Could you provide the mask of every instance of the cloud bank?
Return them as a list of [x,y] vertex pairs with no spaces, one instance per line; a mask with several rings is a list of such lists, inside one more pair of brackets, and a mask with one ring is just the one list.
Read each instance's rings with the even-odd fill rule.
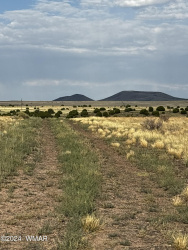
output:
[[[39,0],[32,8],[5,12],[0,15],[0,81],[4,91],[0,93],[0,100],[10,99],[29,98],[33,99],[42,98],[49,100],[65,94],[68,95],[80,92],[92,98],[102,98],[106,96],[106,91],[110,94],[123,90],[133,89],[137,90],[147,90],[150,82],[150,90],[163,91],[175,95],[186,97],[188,73],[186,67],[188,60],[188,27],[187,22],[188,14],[188,3],[184,0],[175,0],[171,1],[163,0],[113,0],[109,1],[105,0],[57,1]],[[39,92],[45,87],[45,95]],[[100,91],[100,86],[108,90]]]

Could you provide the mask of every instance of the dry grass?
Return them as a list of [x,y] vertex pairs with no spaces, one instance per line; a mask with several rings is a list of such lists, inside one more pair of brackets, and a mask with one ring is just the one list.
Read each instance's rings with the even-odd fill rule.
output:
[[100,224],[100,219],[97,218],[93,215],[88,215],[82,219],[83,230],[86,232],[93,232],[99,229],[101,222]]
[[182,206],[184,202],[180,196],[179,195],[174,197],[173,196],[172,202],[173,200],[173,205],[176,206]]
[[174,245],[177,250],[184,250],[188,248],[188,235],[180,233],[179,233],[175,235],[173,235]]
[[120,147],[120,143],[116,142],[110,144],[114,147]]
[[186,187],[185,187],[181,194],[181,195],[186,202],[188,201],[188,186]]
[[[188,160],[187,156],[188,154],[188,138],[187,117],[171,117],[168,121],[163,123],[162,130],[153,130],[143,129],[142,124],[149,118],[139,117],[111,117],[107,118],[101,117],[91,117],[87,118],[77,118],[73,120],[79,121],[83,124],[88,124],[92,132],[97,133],[101,137],[123,139],[127,145],[133,145],[139,142],[142,147],[151,147],[154,149],[165,149],[167,153],[177,159],[182,159],[186,163]],[[159,121],[154,119],[154,123]]]

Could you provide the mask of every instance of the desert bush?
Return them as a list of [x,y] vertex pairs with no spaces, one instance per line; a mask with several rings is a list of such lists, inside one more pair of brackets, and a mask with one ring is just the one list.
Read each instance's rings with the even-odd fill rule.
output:
[[116,108],[113,108],[115,114],[116,114],[120,113],[120,109]]
[[109,115],[114,115],[114,113],[115,115],[114,110],[109,110]]
[[140,112],[140,114],[142,114],[146,116],[150,115],[149,114],[148,110],[144,109],[143,108]]
[[173,111],[173,113],[178,113],[179,111],[179,109],[178,108],[174,108]]
[[103,107],[102,108],[101,106],[100,111],[105,111],[107,109]]
[[161,120],[157,119],[158,120],[154,119],[146,119],[141,125],[144,129],[151,130],[158,130],[162,128],[163,122]]
[[159,111],[155,110],[157,111],[153,111],[152,114],[154,116],[159,117],[160,115]]
[[149,112],[153,112],[153,107],[150,106],[149,108]]
[[68,115],[67,114],[66,118],[73,118],[79,115],[79,114],[77,110],[73,110],[71,111],[70,111]]
[[182,114],[187,114],[187,111],[186,110],[182,110],[181,113]]
[[51,109],[48,109],[48,113],[50,114],[54,114],[55,113],[53,109],[49,108]]
[[165,111],[165,108],[163,106],[159,106],[155,109],[158,111]]
[[39,111],[38,116],[42,118],[42,119],[47,118],[49,118],[53,116],[47,111]]
[[104,117],[108,117],[109,115],[109,113],[108,112],[104,112],[103,115]]
[[59,111],[55,113],[55,117],[58,118],[61,116],[62,112],[63,111]]
[[95,108],[94,111],[94,113],[97,113],[101,110],[99,108]]
[[102,112],[98,111],[96,114],[97,115],[95,116],[102,117]]
[[87,110],[85,109],[83,109],[81,113],[81,116],[84,117],[88,117],[89,115]]
[[125,111],[126,112],[134,111],[134,109],[133,109],[129,107],[130,108],[126,108]]

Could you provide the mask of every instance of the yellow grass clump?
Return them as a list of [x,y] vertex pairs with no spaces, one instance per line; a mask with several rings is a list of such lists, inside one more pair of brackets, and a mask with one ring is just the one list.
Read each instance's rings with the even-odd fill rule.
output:
[[174,206],[182,206],[184,202],[183,202],[182,198],[178,195],[178,196],[173,197],[172,201]]
[[82,225],[85,232],[93,232],[99,229],[100,225],[100,219],[97,218],[93,215],[88,215],[82,219]]
[[182,153],[183,153],[182,149],[177,150],[179,149],[169,148],[168,147],[167,151],[169,154],[174,156],[175,158],[180,159],[182,157]]
[[158,141],[160,140],[157,141],[153,144],[152,145],[153,148],[163,149],[165,146],[164,142],[162,141]]
[[116,147],[120,147],[120,143],[116,142],[112,143],[111,142],[111,146]]
[[145,139],[141,138],[140,140],[140,144],[141,146],[146,148],[148,145],[148,143]]
[[135,152],[132,150],[129,151],[131,152],[128,152],[126,156],[127,156],[127,160],[128,159],[133,156],[134,156]]
[[65,151],[64,155],[65,154],[71,154],[71,151],[67,151],[69,150]]
[[128,139],[124,142],[128,145],[131,145],[136,143],[136,138],[131,138],[133,139]]
[[179,250],[183,250],[187,249],[188,245],[188,235],[180,233],[176,234],[178,235],[173,235],[174,243],[176,249]]

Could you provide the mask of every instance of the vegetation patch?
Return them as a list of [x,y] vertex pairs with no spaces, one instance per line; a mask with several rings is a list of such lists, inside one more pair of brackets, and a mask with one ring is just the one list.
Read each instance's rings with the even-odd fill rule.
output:
[[5,119],[0,121],[0,156],[1,154],[0,161],[0,182],[4,180],[8,176],[16,174],[18,168],[22,166],[24,162],[28,155],[37,150],[37,146],[39,142],[39,129],[41,126],[41,120],[34,118],[35,119],[17,120],[7,120]]
[[[63,197],[61,205],[59,207],[59,211],[68,218],[68,223],[66,229],[66,233],[63,242],[59,245],[59,249],[80,249],[84,247],[86,243],[85,238],[88,233],[97,229],[100,223],[94,214],[95,210],[95,200],[100,190],[101,177],[100,172],[100,164],[97,155],[90,147],[89,143],[79,136],[65,121],[51,120],[51,125],[56,136],[59,148],[59,159],[64,177],[62,181]],[[65,153],[70,152],[72,153]]]

